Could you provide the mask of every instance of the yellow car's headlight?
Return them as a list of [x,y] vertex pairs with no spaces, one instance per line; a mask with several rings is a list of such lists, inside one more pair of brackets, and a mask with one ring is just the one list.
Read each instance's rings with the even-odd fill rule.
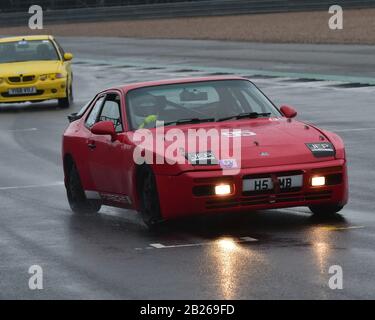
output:
[[60,73],[53,73],[49,74],[44,74],[39,76],[39,79],[42,81],[44,81],[48,79],[52,80],[57,79],[65,78],[64,74]]

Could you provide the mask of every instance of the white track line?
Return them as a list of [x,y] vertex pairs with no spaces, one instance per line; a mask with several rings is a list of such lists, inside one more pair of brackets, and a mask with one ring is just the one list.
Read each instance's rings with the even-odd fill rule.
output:
[[370,127],[368,128],[359,128],[339,129],[335,130],[337,129],[329,129],[335,132],[349,132],[360,131],[364,131],[375,130],[375,127]]
[[21,189],[38,188],[48,187],[59,186],[64,184],[65,183],[61,181],[61,182],[50,183],[48,184],[35,185],[17,186],[4,187],[0,187],[0,191],[7,190]]
[[[150,247],[157,249],[166,249],[177,248],[190,247],[207,246],[214,245],[218,242],[214,241],[209,241],[211,242],[195,243],[190,244],[170,245],[164,245],[160,243],[156,243],[150,244]],[[237,240],[234,240],[235,244],[236,243],[257,242],[259,240],[251,237],[242,237]]]
[[36,131],[39,129],[35,128],[25,128],[21,129],[10,129],[6,131],[13,132],[25,132]]
[[364,226],[354,226],[342,227],[328,226],[324,226],[320,228],[331,231],[350,230],[353,229],[362,229],[366,227]]

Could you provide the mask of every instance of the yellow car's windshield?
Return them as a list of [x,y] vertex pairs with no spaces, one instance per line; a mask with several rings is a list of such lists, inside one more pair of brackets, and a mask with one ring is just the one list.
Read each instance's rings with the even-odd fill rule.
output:
[[50,40],[22,40],[18,41],[0,43],[0,63],[7,63],[28,61],[51,60],[60,60],[56,50],[54,46]]

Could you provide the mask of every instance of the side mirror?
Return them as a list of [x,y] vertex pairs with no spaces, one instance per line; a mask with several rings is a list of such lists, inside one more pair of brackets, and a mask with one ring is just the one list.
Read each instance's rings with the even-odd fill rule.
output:
[[115,141],[117,137],[117,133],[116,133],[114,125],[112,121],[101,121],[95,124],[94,124],[91,130],[92,133],[98,135],[110,135],[112,141]]
[[64,56],[63,57],[65,61],[69,61],[73,59],[73,54],[71,53],[64,53]]
[[67,116],[68,119],[70,123],[75,121],[79,119],[80,117],[76,111],[75,113],[73,113]]
[[283,105],[285,106],[281,106],[280,110],[281,112],[285,117],[290,119],[295,117],[297,115],[297,111],[293,108],[289,106]]

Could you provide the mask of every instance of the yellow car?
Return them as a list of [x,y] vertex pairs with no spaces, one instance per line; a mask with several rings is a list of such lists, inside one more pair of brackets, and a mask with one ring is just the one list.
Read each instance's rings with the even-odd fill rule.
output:
[[71,66],[71,61],[74,56],[70,53],[65,53],[59,44],[51,35],[27,36],[0,38],[0,103],[36,102],[53,99],[58,99],[59,106],[63,108],[68,108],[71,104],[73,100],[73,92],[72,88],[73,76]]

